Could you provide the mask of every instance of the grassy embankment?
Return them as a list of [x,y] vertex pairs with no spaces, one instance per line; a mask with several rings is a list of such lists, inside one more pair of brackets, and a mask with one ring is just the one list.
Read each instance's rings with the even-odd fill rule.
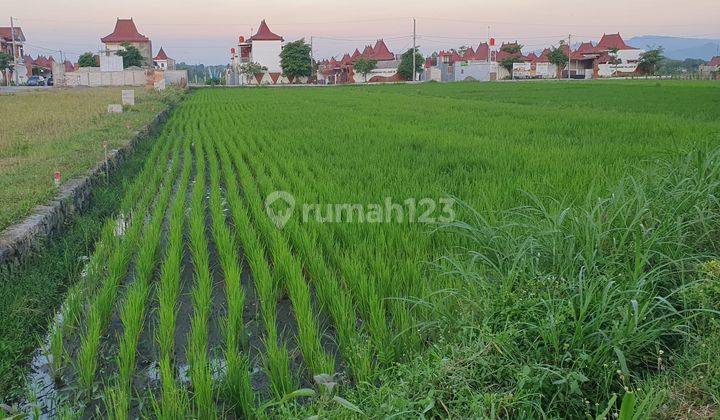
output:
[[[136,130],[149,122],[160,110],[179,100],[178,92],[157,93],[136,89],[136,105],[119,115],[106,115],[106,104],[120,101],[120,88],[58,90],[2,95],[0,110],[8,117],[0,127],[0,229],[24,216],[34,206],[46,201],[56,193],[51,174],[57,169],[62,172],[64,179],[81,174],[103,158],[102,140],[107,140],[111,149],[126,145]],[[144,142],[123,168],[112,178],[110,183],[94,191],[89,209],[70,224],[61,237],[50,240],[44,250],[20,267],[11,271],[0,272],[0,387],[0,400],[12,399],[23,383],[30,352],[37,346],[47,330],[48,322],[65,297],[66,290],[76,282],[84,265],[82,258],[91,254],[102,222],[117,210],[119,198],[125,195],[126,183],[132,179],[144,161],[152,142]]]
[[53,178],[54,171],[60,171],[64,180],[83,173],[103,158],[102,142],[107,140],[109,149],[119,148],[126,144],[136,130],[150,121],[175,95],[175,91],[162,94],[146,91],[142,88],[136,88],[136,105],[127,109],[123,114],[107,114],[107,104],[121,102],[121,88],[99,88],[95,89],[59,89],[23,92],[0,96],[0,114],[4,116],[0,127],[0,226],[0,230],[26,216],[34,206],[44,203],[56,193]]

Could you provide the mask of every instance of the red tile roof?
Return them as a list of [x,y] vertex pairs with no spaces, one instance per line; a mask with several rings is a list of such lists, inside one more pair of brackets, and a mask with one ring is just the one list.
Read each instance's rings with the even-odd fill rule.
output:
[[359,49],[356,48],[354,52],[351,57],[353,62],[357,60],[358,58],[362,57],[362,55],[359,50]]
[[367,59],[371,59],[374,53],[373,49],[370,45],[366,45],[361,55],[362,55],[362,57]]
[[132,18],[128,19],[119,19],[118,17],[113,33],[101,38],[101,42],[105,43],[138,42],[149,42],[150,40],[144,35],[139,33],[135,24]]
[[[12,32],[11,27],[0,27],[0,38],[1,38],[8,42],[12,41],[12,37],[13,33]],[[15,41],[20,42],[26,41],[25,37],[20,27],[15,27],[14,29]]]
[[576,51],[577,52],[583,54],[590,54],[594,52],[595,52],[595,48],[591,42],[582,42]]
[[465,60],[475,60],[475,56],[476,54],[473,48],[472,47],[468,47],[465,51],[462,57]]
[[456,62],[463,61],[464,61],[462,57],[455,51],[445,52],[447,51],[442,51],[438,54],[438,58],[439,58],[441,63],[452,64]]
[[67,59],[64,63],[65,71],[67,72],[71,72],[75,71],[75,65],[71,62],[68,60]]
[[712,58],[708,64],[708,66],[720,66],[720,56],[716,56]]
[[385,61],[394,60],[395,58],[394,54],[390,52],[388,48],[382,39],[379,39],[373,48],[373,54],[372,59],[379,61]]
[[269,28],[264,19],[263,19],[258,30],[256,34],[251,37],[250,40],[255,41],[284,41],[283,37],[280,36],[272,32]]
[[548,58],[551,51],[549,48],[545,48],[541,53],[537,60],[537,62],[549,62],[549,58]]
[[476,54],[475,55],[477,60],[481,60],[484,61],[488,60],[489,52],[489,45],[484,42],[480,44],[476,50]]
[[341,60],[340,65],[345,66],[352,64],[352,59],[350,55],[346,53]]
[[538,56],[533,52],[532,52],[525,56],[526,61],[535,62],[538,60]]
[[165,50],[161,47],[157,54],[153,59],[154,60],[168,60],[169,58],[164,51]]
[[618,50],[622,50],[637,49],[627,45],[622,38],[619,33],[614,34],[604,34],[599,42],[596,47],[597,50],[610,50],[616,47]]

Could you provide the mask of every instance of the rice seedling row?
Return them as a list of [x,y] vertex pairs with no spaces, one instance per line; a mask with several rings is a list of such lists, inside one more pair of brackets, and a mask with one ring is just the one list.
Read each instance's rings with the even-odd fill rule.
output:
[[[410,416],[462,416],[470,406],[481,416],[559,416],[561,407],[593,417],[620,404],[606,397],[652,374],[647,361],[679,342],[692,323],[684,317],[686,280],[698,265],[713,257],[716,207],[698,197],[714,197],[716,170],[699,158],[654,184],[643,177],[612,187],[643,154],[660,149],[649,144],[671,133],[675,142],[695,147],[692,137],[708,131],[720,135],[718,124],[703,118],[681,130],[664,120],[675,118],[663,108],[630,116],[633,123],[607,128],[608,119],[618,121],[608,98],[606,108],[558,120],[554,110],[530,108],[511,93],[528,85],[508,88],[508,98],[487,100],[466,86],[383,87],[378,89],[332,90],[202,90],[192,93],[174,113],[122,203],[123,234],[117,235],[115,219],[105,225],[84,281],[71,290],[62,312],[70,317],[50,330],[50,351],[69,366],[66,379],[83,392],[85,405],[108,417],[241,418],[323,415],[336,418],[363,411],[340,395],[370,405],[364,414],[397,415],[392,409],[405,406]],[[417,223],[423,200],[458,197],[454,224]],[[387,205],[391,206],[376,224],[352,209],[339,221],[331,204]],[[294,212],[280,224],[276,216],[288,209],[266,200],[281,190],[292,194]],[[554,201],[537,196],[558,191],[566,197]],[[583,165],[560,164],[570,152]],[[105,336],[115,318],[118,340]],[[441,109],[435,114],[420,113],[419,109]],[[140,345],[152,331],[152,345]],[[602,180],[596,192],[588,186]],[[682,178],[693,173],[695,184]],[[101,370],[106,380],[97,388]]]

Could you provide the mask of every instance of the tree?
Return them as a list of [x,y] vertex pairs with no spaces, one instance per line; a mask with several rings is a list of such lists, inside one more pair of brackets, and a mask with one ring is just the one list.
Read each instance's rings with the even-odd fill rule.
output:
[[0,71],[3,71],[10,67],[10,63],[12,63],[13,59],[11,55],[7,53],[0,52]]
[[555,65],[557,69],[557,78],[560,79],[561,77],[562,70],[569,61],[569,57],[564,51],[563,47],[565,42],[561,41],[559,47],[552,47],[548,56],[549,62]]
[[358,73],[363,75],[365,82],[367,82],[367,75],[375,69],[378,61],[364,58],[358,58],[354,64],[354,70]]
[[12,56],[9,54],[0,52],[0,78],[7,78],[6,82],[9,86],[9,78],[6,71],[10,66],[13,60]]
[[517,43],[508,43],[510,44],[505,44],[501,46],[500,50],[511,54],[521,54],[522,48],[523,46]]
[[621,61],[618,56],[619,50],[619,48],[615,47],[609,49],[609,54],[610,58],[609,63],[610,64],[616,65],[621,63]]
[[123,49],[116,52],[117,55],[123,57],[123,67],[126,68],[135,66],[136,67],[143,67],[145,64],[145,58],[141,54],[139,50],[135,47],[126,42],[122,44]]
[[499,62],[500,66],[504,68],[510,73],[512,74],[513,67],[514,63],[524,62],[524,61],[521,57],[517,56],[511,56],[503,59]]
[[261,64],[253,62],[249,62],[240,66],[239,70],[240,74],[244,76],[246,80],[247,84],[249,84],[252,77],[257,74],[267,71],[267,67],[261,65]]
[[[412,64],[413,60],[413,49],[411,48],[402,54],[400,63],[398,69],[398,74],[405,80],[413,80],[413,68]],[[421,73],[424,60],[423,56],[416,49],[415,54],[415,73]]]
[[78,60],[78,66],[81,67],[96,67],[97,65],[96,57],[90,52],[86,52],[81,55]]
[[295,78],[303,76],[311,77],[312,71],[312,66],[310,54],[311,53],[311,49],[310,45],[305,43],[304,39],[300,39],[300,40],[288,43],[283,48],[280,54],[281,66],[284,74],[289,78]]
[[641,54],[638,64],[638,69],[643,73],[652,75],[656,73],[658,65],[664,58],[663,51],[662,47],[653,48],[649,48],[647,51]]

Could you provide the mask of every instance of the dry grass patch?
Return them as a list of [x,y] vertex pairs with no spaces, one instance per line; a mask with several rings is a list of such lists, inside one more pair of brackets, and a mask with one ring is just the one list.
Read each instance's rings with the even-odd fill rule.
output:
[[153,116],[178,96],[176,92],[162,93],[146,92],[141,88],[136,88],[136,104],[121,114],[110,115],[106,113],[107,105],[121,101],[121,88],[96,88],[92,89],[59,89],[25,92],[1,96],[0,111],[4,121],[0,125],[0,209],[0,230],[27,215],[33,207],[46,201],[56,192],[52,178],[54,171],[61,171],[64,181],[83,172],[103,158],[102,141],[107,140],[110,149],[121,147],[129,141],[137,129],[150,121]]

